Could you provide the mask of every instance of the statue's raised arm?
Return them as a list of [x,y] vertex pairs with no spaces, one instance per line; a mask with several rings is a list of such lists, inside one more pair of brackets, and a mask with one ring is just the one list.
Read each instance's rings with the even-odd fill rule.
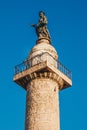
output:
[[32,24],[31,26],[35,28],[37,36],[38,36],[38,39],[45,38],[49,40],[51,39],[47,28],[47,24],[48,22],[44,12],[42,11],[40,11],[39,14],[40,19],[39,20],[37,24]]

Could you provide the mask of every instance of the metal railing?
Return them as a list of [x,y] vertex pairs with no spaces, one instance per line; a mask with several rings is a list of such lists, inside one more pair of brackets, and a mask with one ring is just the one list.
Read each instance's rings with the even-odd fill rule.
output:
[[[37,63],[35,65],[38,64],[44,61],[42,58],[43,55],[46,54],[50,56],[54,59],[55,58],[51,56],[53,55],[51,55],[47,52],[44,52],[44,53],[36,55],[36,56],[30,59],[27,59],[20,64],[15,66],[14,73],[15,75],[19,73],[24,71],[25,70],[29,69],[30,67],[35,66],[33,65],[32,64],[33,59],[37,58]],[[70,70],[65,67],[60,61],[58,61],[54,60],[57,62],[57,66],[58,70],[62,72],[64,74],[69,78],[71,79],[72,78],[72,74]],[[45,61],[46,61],[46,60],[45,59]]]
[[72,72],[67,68],[59,61],[58,60],[57,65],[58,70],[59,70],[69,78],[72,79]]

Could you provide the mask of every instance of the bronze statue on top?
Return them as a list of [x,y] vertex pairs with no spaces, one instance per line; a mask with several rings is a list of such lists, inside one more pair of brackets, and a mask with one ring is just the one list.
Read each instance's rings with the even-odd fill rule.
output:
[[46,25],[47,25],[48,22],[44,12],[42,11],[40,11],[39,14],[40,19],[39,20],[37,24],[32,24],[31,26],[35,28],[37,36],[38,36],[38,39],[45,38],[49,40],[51,40],[48,30]]

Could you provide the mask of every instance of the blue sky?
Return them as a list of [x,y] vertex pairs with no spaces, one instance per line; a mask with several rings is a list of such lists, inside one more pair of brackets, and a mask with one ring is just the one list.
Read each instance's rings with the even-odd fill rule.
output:
[[26,91],[19,86],[13,82],[14,66],[20,63],[27,57],[29,52],[34,45],[37,38],[34,29],[29,26],[33,23],[37,23],[38,19],[38,13],[41,9],[45,12],[48,18],[48,26],[52,39],[52,44],[56,49],[58,53],[60,61],[67,67],[72,71],[73,77],[72,76],[73,83],[72,87],[67,89],[60,92],[60,120],[61,130],[87,130],[87,2],[84,0],[60,0],[62,1],[56,0],[37,0],[39,1],[31,0],[4,0],[0,2],[0,130],[24,130],[25,114]]

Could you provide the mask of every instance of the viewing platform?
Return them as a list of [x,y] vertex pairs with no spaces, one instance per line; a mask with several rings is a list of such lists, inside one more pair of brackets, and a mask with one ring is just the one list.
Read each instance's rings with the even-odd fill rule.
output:
[[[27,59],[20,64],[15,66],[14,71],[14,81],[16,82],[24,88],[26,89],[25,87],[27,83],[29,80],[29,79],[32,75],[32,73],[38,72],[42,71],[41,72],[43,71],[45,74],[45,72],[49,72],[49,75],[51,71],[52,72],[57,75],[63,80],[65,85],[63,85],[63,88],[61,86],[61,89],[63,89],[68,87],[72,85],[72,75],[71,71],[64,66],[60,61],[56,61],[52,55],[51,55],[47,52],[39,54],[34,57],[30,59]],[[54,67],[53,61],[54,62],[56,63]],[[56,77],[57,79],[57,76]]]

